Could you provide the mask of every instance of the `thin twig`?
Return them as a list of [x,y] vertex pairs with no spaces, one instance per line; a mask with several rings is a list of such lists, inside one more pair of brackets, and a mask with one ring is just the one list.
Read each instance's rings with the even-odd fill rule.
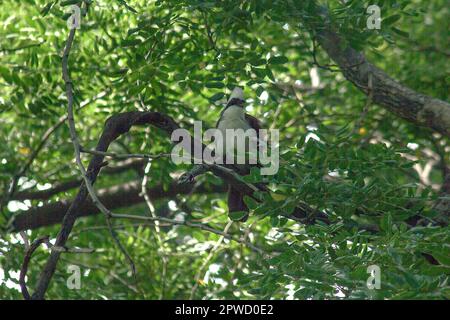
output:
[[[238,259],[239,259],[238,262],[230,273],[231,274],[230,281],[232,284],[233,282],[233,280],[237,271],[237,270],[241,269],[242,263],[243,265],[243,260],[242,258],[244,254],[243,249],[244,249],[242,244],[240,247],[240,251]],[[254,221],[246,228],[244,234],[242,238],[244,242],[248,238],[252,228],[257,222],[258,221]]]
[[233,223],[233,222],[234,221],[230,220],[225,227],[223,231],[223,235],[220,237],[211,250],[199,269],[195,277],[195,282],[193,287],[192,287],[189,299],[192,300],[198,287],[203,273],[205,268],[206,268],[210,261],[214,256],[216,252],[217,252],[228,232],[229,229]]
[[177,220],[172,219],[163,217],[159,217],[153,218],[154,217],[136,215],[122,214],[114,214],[112,218],[123,219],[151,221],[159,220],[157,221],[168,223],[172,225],[179,225],[196,228],[214,233],[223,236],[227,239],[240,243],[242,243],[246,245],[255,252],[263,255],[265,251],[249,242],[231,235],[227,234],[220,230],[215,229],[205,224],[197,223],[193,223],[189,221]]
[[360,128],[362,123],[365,118],[372,103],[373,97],[373,77],[371,72],[369,72],[368,75],[368,82],[367,89],[368,93],[365,105],[364,106],[363,110],[360,116],[357,120],[351,134],[352,137]]
[[[8,191],[3,199],[0,205],[0,212],[3,212],[4,208],[14,195],[16,191],[19,178],[25,174],[28,170],[34,161],[49,139],[54,132],[61,127],[68,118],[67,113],[59,118],[57,122],[44,133],[37,147],[30,156],[25,164],[13,178],[10,184]],[[103,97],[107,94],[107,91],[103,91],[91,99],[85,102],[80,104],[79,110],[83,108],[94,101]],[[10,219],[14,219],[14,215],[10,218]]]
[[66,116],[59,118],[58,122],[47,130],[42,137],[40,142],[37,147],[30,156],[24,166],[20,170],[17,174],[15,174],[11,181],[10,186],[3,199],[0,205],[0,211],[3,213],[4,208],[14,194],[16,190],[18,182],[20,177],[24,175],[31,165],[52,134],[62,125],[67,118]]
[[213,50],[214,49],[216,52],[216,59],[220,54],[221,56],[221,52],[220,50],[217,46],[217,40],[214,40],[213,37],[213,33],[208,23],[207,16],[206,12],[202,12],[204,20],[204,23],[208,40]]
[[31,259],[32,255],[34,252],[41,244],[46,243],[48,244],[49,240],[49,236],[48,235],[40,237],[33,241],[26,251],[25,255],[20,272],[19,281],[19,282],[21,289],[22,294],[25,300],[31,300],[31,297],[28,291],[25,280],[26,275],[28,270],[28,266]]
[[162,153],[154,155],[144,154],[118,154],[110,152],[105,152],[94,150],[88,150],[81,147],[80,151],[82,152],[80,153],[86,153],[96,155],[100,155],[118,159],[138,158],[143,159],[158,159],[164,157],[169,157],[172,155],[169,153]]
[[52,246],[51,245],[50,250],[59,252],[68,253],[91,253],[95,252],[95,249],[93,248],[71,248],[56,246]]
[[70,135],[73,146],[74,147],[76,163],[81,173],[84,183],[93,202],[105,216],[108,225],[110,229],[111,236],[118,247],[128,261],[130,265],[133,276],[136,274],[136,270],[134,262],[120,241],[112,227],[111,216],[109,211],[99,200],[85,169],[81,159],[81,148],[76,131],[73,109],[74,100],[73,95],[73,85],[69,75],[68,66],[68,60],[73,41],[75,34],[75,28],[70,30],[70,33],[63,53],[62,62],[62,73],[66,88],[66,93],[68,100],[68,106],[67,110]]
[[[157,242],[161,251],[162,263],[163,264],[162,269],[161,279],[162,285],[160,297],[159,296],[160,300],[164,299],[165,289],[166,276],[167,272],[167,265],[168,263],[167,258],[166,251],[164,247],[164,243],[161,236],[161,232],[159,222],[158,220],[154,220],[154,224],[156,235]],[[157,218],[155,213],[155,209],[148,194],[146,186],[148,181],[148,175],[150,171],[151,165],[151,160],[149,160],[144,170],[144,175],[142,180],[141,191],[149,210],[150,216],[155,219]]]
[[14,48],[0,48],[0,52],[14,52],[30,48],[34,47],[38,47],[45,43],[45,41],[40,41],[42,42],[36,43],[27,44]]
[[91,265],[77,261],[62,258],[61,260],[73,265],[77,265],[84,268],[89,269],[98,269],[104,271],[105,273],[110,275],[115,279],[134,292],[142,295],[143,293],[138,290],[138,288],[128,283],[118,275],[110,268],[110,266],[99,265],[99,264],[95,265]]

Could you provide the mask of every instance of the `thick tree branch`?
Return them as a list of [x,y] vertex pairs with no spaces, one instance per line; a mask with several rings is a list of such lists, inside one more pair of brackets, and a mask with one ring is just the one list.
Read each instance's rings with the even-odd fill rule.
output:
[[[100,138],[96,148],[97,151],[106,152],[110,144],[121,135],[129,131],[133,125],[140,125],[151,124],[169,133],[178,128],[178,125],[169,117],[157,112],[127,112],[110,117],[106,122],[104,130]],[[55,246],[63,246],[67,240],[74,223],[81,212],[88,193],[85,183],[83,183],[75,199],[71,204],[64,217],[61,229],[57,237]],[[60,253],[53,251],[41,275],[41,278],[33,297],[37,299],[42,299],[46,291],[51,278],[55,270],[57,262],[59,259]],[[91,183],[94,183],[103,163],[104,155],[95,155],[90,162],[86,172]]]
[[[81,159],[81,146],[79,142],[75,125],[73,108],[74,102],[72,81],[71,80],[68,69],[68,60],[76,29],[74,27],[70,32],[67,40],[62,59],[62,76],[65,83],[68,106],[67,110],[69,131],[75,154],[76,163],[83,179],[83,182],[93,202],[105,215],[107,224],[109,227],[111,236],[121,252],[122,252],[129,263],[134,277],[135,275],[135,265],[133,260],[124,247],[118,238],[114,229],[112,228],[111,215],[108,210],[99,199],[88,175]],[[103,162],[102,164],[99,166],[103,166]]]
[[334,29],[327,14],[321,14],[324,19],[324,24],[313,29],[321,46],[342,70],[345,77],[367,95],[372,92],[368,87],[369,75],[372,75],[373,95],[373,102],[378,104],[384,107],[396,115],[418,125],[428,127],[446,136],[450,137],[450,103],[421,94],[401,84],[393,79],[380,69],[368,62],[363,54],[352,48]]
[[[27,161],[17,174],[15,174],[11,181],[8,191],[5,194],[0,205],[0,210],[3,210],[3,207],[11,200],[17,200],[34,199],[33,197],[29,198],[22,197],[26,194],[25,190],[23,193],[16,191],[19,178],[23,176],[28,170],[32,164],[46,144],[49,139],[65,122],[68,118],[67,113],[59,118],[57,122],[51,127],[46,130],[37,146],[29,157]],[[91,99],[81,104],[78,110],[82,109],[92,102],[102,98],[107,94],[107,91],[103,91]],[[80,185],[79,184],[72,187],[73,183],[72,183],[70,188],[73,188]]]
[[[433,98],[419,93],[399,83],[389,76],[385,72],[368,62],[364,54],[353,49],[350,45],[336,30],[330,17],[328,10],[316,1],[296,2],[289,0],[286,4],[286,9],[291,11],[296,19],[301,18],[313,37],[321,46],[342,71],[345,77],[359,89],[367,95],[373,92],[373,102],[385,108],[394,114],[413,123],[430,128],[450,138],[450,106],[448,102]],[[373,90],[368,89],[369,74],[372,78]],[[315,14],[311,17],[310,10],[315,7]],[[321,22],[316,21],[320,16]]]
[[[65,182],[59,183],[55,183],[52,188],[44,190],[36,191],[25,190],[23,191],[17,192],[12,196],[10,200],[16,200],[20,201],[27,200],[48,200],[53,196],[62,192],[68,191],[75,188],[80,186],[83,181],[79,178],[77,179],[69,180]],[[116,166],[107,166],[102,168],[101,172],[108,174],[116,174],[124,172],[131,169],[136,170],[139,174],[143,170],[144,160],[138,159],[129,159],[122,162]]]
[[[74,201],[66,213],[64,217],[60,232],[58,234],[55,242],[55,246],[64,247],[72,229],[80,209],[89,193],[92,200],[100,210],[106,214],[108,224],[110,224],[108,211],[98,199],[92,186],[95,181],[100,169],[103,165],[104,155],[95,155],[90,162],[87,170],[85,170],[80,157],[80,147],[76,133],[73,115],[73,86],[69,75],[68,66],[68,60],[76,30],[74,27],[69,33],[64,50],[62,58],[62,74],[65,84],[68,103],[68,119],[71,139],[74,146],[76,161],[82,175],[84,181]],[[170,133],[179,127],[171,118],[155,112],[130,112],[117,115],[110,118],[107,122],[105,128],[96,148],[96,151],[106,152],[111,142],[124,133],[128,131],[134,125],[152,124]],[[36,289],[33,295],[33,299],[43,299],[51,279],[56,269],[56,266],[61,253],[53,250],[42,272]],[[134,268],[134,266],[131,260],[113,233],[112,235],[114,239],[126,256]]]
[[[65,212],[69,209],[74,200],[62,200],[40,207],[35,207],[16,215],[11,225],[11,232],[18,232],[30,229],[35,229],[60,223],[63,221]],[[141,189],[141,182],[138,180],[104,189],[98,189],[99,199],[109,208],[113,210],[142,203],[145,199],[140,195]],[[173,198],[178,195],[183,195],[190,194],[193,189],[193,185],[180,185],[174,182],[166,190],[161,184],[151,188],[147,188],[147,193],[150,199],[154,201]],[[89,198],[79,209],[79,217],[94,215],[100,212]],[[195,190],[195,194],[223,193],[227,190],[222,186],[215,186],[207,187],[200,185]]]

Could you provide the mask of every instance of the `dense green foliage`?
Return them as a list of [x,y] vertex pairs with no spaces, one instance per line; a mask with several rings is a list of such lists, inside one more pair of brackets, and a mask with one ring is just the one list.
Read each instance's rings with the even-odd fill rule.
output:
[[[265,252],[261,254],[241,243],[227,239],[215,250],[219,235],[199,228],[162,224],[159,241],[153,225],[114,220],[119,237],[136,264],[138,273],[134,279],[123,255],[113,243],[102,215],[78,219],[67,246],[96,249],[95,254],[64,253],[46,296],[50,299],[174,299],[189,298],[194,286],[193,298],[224,298],[327,299],[342,298],[379,299],[422,298],[435,299],[449,298],[450,236],[448,227],[430,225],[441,218],[433,207],[443,180],[441,166],[449,161],[449,140],[426,128],[416,126],[367,101],[367,97],[346,80],[321,48],[315,46],[313,27],[322,23],[310,1],[233,0],[107,1],[93,1],[77,32],[69,61],[77,111],[75,117],[80,143],[86,148],[94,148],[108,117],[123,111],[150,110],[168,114],[190,131],[193,120],[202,120],[207,127],[214,126],[227,95],[235,85],[243,86],[250,102],[247,112],[261,119],[264,127],[280,129],[281,167],[276,176],[260,177],[256,172],[245,179],[255,182],[265,178],[278,197],[267,196],[262,204],[249,203],[253,213],[245,223],[233,223],[228,233],[247,240]],[[61,55],[69,31],[66,24],[68,3],[82,1],[22,1],[0,0],[0,187],[3,195],[39,144],[44,133],[67,113],[67,99],[61,73]],[[353,47],[363,51],[369,60],[399,81],[417,91],[444,100],[448,99],[449,85],[448,51],[449,10],[447,0],[327,1],[329,14],[337,30]],[[18,189],[40,190],[79,177],[67,124],[54,131],[27,171],[19,178]],[[195,192],[153,202],[157,214],[205,223],[222,231],[228,220],[225,194]],[[22,237],[2,229],[0,236],[0,299],[21,298],[17,275],[25,255]],[[134,128],[110,146],[111,152],[155,154],[172,150],[170,139],[160,129]],[[168,158],[155,159],[148,174],[148,187],[167,185],[191,166],[175,166]],[[11,217],[21,210],[73,198],[77,190],[71,189],[44,200],[11,201],[0,218],[0,226],[6,226]],[[332,224],[302,225],[285,217],[301,202],[327,214]],[[101,173],[95,185],[98,190],[141,178],[138,172],[130,170],[115,175]],[[32,292],[49,252],[42,246],[33,256],[27,276],[28,289]],[[366,7],[372,3],[381,6],[381,30],[366,30]],[[68,265],[79,265],[83,273],[80,290],[69,290],[66,285]],[[381,290],[369,290],[366,284],[370,264],[381,268]],[[31,240],[48,233],[53,239],[61,226],[55,225],[26,232]],[[149,209],[144,202],[114,212],[147,215]],[[197,178],[198,184],[207,189],[222,182],[209,174]],[[408,219],[418,216],[427,223],[411,226]],[[423,254],[432,255],[439,265],[430,264]],[[86,165],[91,155],[82,155]]]

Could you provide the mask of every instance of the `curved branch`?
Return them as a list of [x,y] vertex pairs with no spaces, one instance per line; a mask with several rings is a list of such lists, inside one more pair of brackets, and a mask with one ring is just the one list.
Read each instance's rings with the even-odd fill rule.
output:
[[[367,95],[372,91],[373,95],[373,102],[387,109],[394,114],[413,123],[430,128],[450,138],[450,105],[448,102],[427,96],[419,93],[401,84],[392,78],[383,71],[367,61],[363,53],[357,51],[350,46],[348,42],[337,33],[330,20],[327,10],[322,7],[317,6],[317,15],[322,16],[324,22],[319,25],[312,23],[308,25],[312,30],[316,37],[319,43],[329,56],[342,70],[344,76],[358,88]],[[368,89],[369,74],[372,75],[372,80],[373,90]]]
[[[41,151],[44,147],[51,136],[64,124],[68,117],[66,113],[65,115],[61,116],[56,123],[45,131],[40,141],[37,146],[29,157],[27,161],[24,165],[12,179],[10,185],[1,202],[0,207],[0,211],[4,210],[3,209],[10,200],[40,199],[42,198],[33,198],[32,196],[29,198],[23,197],[31,195],[26,192],[28,191],[18,192],[16,191],[19,178],[23,176],[28,170],[38,156]],[[89,104],[105,96],[109,90],[108,91],[104,91],[98,94],[91,99],[87,101],[80,104],[79,111],[85,107]],[[77,182],[74,186],[74,182],[68,185],[69,189],[79,186],[81,182]],[[57,192],[53,194],[55,194],[66,190],[62,190]],[[46,193],[43,190],[42,194],[45,196]],[[51,195],[44,199],[48,199],[52,194]],[[38,193],[35,194],[39,197]]]
[[[96,147],[96,151],[106,152],[110,144],[121,135],[129,131],[132,126],[149,124],[157,127],[170,134],[179,127],[170,117],[158,112],[128,112],[112,116],[106,122],[104,130]],[[67,240],[77,218],[82,213],[83,206],[88,194],[88,190],[83,182],[77,195],[65,214],[62,223],[61,229],[56,238],[55,246],[64,246]],[[56,267],[60,254],[59,252],[52,252],[41,274],[37,289],[33,295],[33,299],[43,299],[44,296]],[[103,164],[104,155],[95,155],[90,162],[86,172],[86,174],[91,184],[95,183],[98,174]]]
[[[378,104],[386,108],[397,116],[419,125],[428,127],[446,136],[450,136],[450,103],[421,94],[399,83],[390,77],[383,71],[368,62],[362,54],[349,47],[342,49],[343,41],[336,33],[329,31],[323,31],[319,33],[319,41],[332,59],[343,69],[343,73],[346,78],[367,95],[370,91],[367,86],[369,75],[371,73],[373,80],[373,101]],[[361,63],[356,66],[352,67],[347,67],[358,61]]]
[[22,294],[23,295],[25,300],[31,300],[31,297],[28,291],[25,280],[26,275],[28,270],[28,266],[31,259],[32,255],[34,252],[40,245],[44,243],[49,244],[49,236],[47,235],[41,237],[37,239],[30,245],[26,251],[24,259],[21,267],[19,279],[19,282]]

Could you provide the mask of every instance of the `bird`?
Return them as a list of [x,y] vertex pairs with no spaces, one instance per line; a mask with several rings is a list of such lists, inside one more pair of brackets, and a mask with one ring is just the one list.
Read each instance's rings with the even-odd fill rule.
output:
[[[221,132],[223,139],[223,146],[222,150],[216,150],[224,156],[231,152],[235,158],[243,151],[248,155],[250,143],[248,139],[253,139],[246,137],[245,144],[245,150],[237,150],[236,145],[226,144],[226,138],[227,129],[241,129],[245,131],[251,129],[255,130],[257,142],[259,141],[259,134],[261,127],[261,125],[258,119],[246,113],[245,112],[245,101],[243,89],[239,87],[235,87],[230,95],[228,101],[221,112],[215,128]],[[248,217],[248,208],[244,201],[244,195],[230,184],[228,184],[227,198],[229,215],[235,212],[244,212],[246,213],[239,221],[245,221]],[[242,175],[248,175],[252,167],[258,167],[258,163],[252,164],[245,158],[246,162],[242,164],[227,164],[225,161],[225,166],[231,168],[239,174]]]

